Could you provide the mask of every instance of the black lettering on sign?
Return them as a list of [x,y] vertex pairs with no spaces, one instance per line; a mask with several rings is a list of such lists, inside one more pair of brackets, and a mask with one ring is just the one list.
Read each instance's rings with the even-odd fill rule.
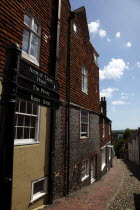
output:
[[24,77],[29,79],[33,82],[37,82],[37,83],[42,85],[47,88],[49,88],[54,91],[58,91],[59,89],[59,85],[57,80],[56,80],[52,77],[48,75],[34,67],[22,60],[20,61],[19,72],[19,77],[20,75],[24,76]]

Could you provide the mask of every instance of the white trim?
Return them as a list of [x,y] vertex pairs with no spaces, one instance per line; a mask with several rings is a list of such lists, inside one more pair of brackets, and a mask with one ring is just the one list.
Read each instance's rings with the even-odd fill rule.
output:
[[[80,138],[82,139],[89,138],[89,111],[85,110],[86,109],[81,109],[80,112]],[[82,126],[81,117],[82,117],[81,113],[82,111],[86,111],[87,113],[88,122],[87,123],[87,132],[81,132]],[[83,136],[81,134],[83,133],[84,135],[84,133],[87,135]]]
[[73,30],[77,35],[77,25],[74,21],[73,26]]
[[[82,171],[81,174],[81,180],[82,182],[89,177],[89,159],[86,159],[82,161],[82,166],[83,168],[83,163],[85,163],[84,168],[85,168],[85,172],[84,170],[85,173],[85,176],[82,177]],[[87,166],[86,164],[87,162]]]
[[106,165],[106,145],[102,148],[101,155],[101,164],[102,162],[101,167],[101,171],[103,171],[103,170]]
[[[41,119],[40,108],[41,110],[40,106],[37,105],[37,115],[25,113],[19,112],[14,112],[18,115],[26,116],[35,117],[35,127],[27,126],[27,128],[35,128],[35,138],[30,138],[30,134],[28,139],[22,138],[24,139],[16,139],[17,135],[17,134],[15,131],[15,136],[14,145],[17,146],[24,145],[37,144],[41,143],[39,142],[40,130],[40,117]],[[26,129],[26,126],[22,125],[23,126],[18,126],[16,123],[15,127],[16,132],[19,127],[20,128],[23,128],[23,131],[25,127]],[[27,103],[29,102],[23,101],[25,104],[27,106],[26,102]],[[19,101],[19,105],[17,106],[20,106],[20,103],[21,101]],[[33,105],[32,108],[33,110]],[[23,136],[24,138],[24,133]]]
[[[47,194],[47,185],[48,181],[47,177],[42,177],[44,178],[41,178],[37,180],[32,182],[31,194],[31,198],[30,203],[32,203],[36,200],[40,198],[46,194]],[[44,180],[43,186],[43,190],[42,191],[35,194],[33,194],[34,186],[34,184],[40,181],[41,181]]]
[[[82,66],[82,92],[86,93],[88,96],[88,71],[86,67],[84,66]],[[84,88],[83,83],[85,82],[85,78],[87,81],[87,86],[85,87]],[[84,72],[85,69],[85,74]]]
[[[22,52],[22,57],[28,60],[38,66],[39,66],[40,53],[41,39],[41,26],[39,22],[33,15],[28,12],[26,12],[24,16],[25,18],[25,15],[29,17],[30,19],[30,26],[28,26],[24,21],[24,29],[28,31],[29,31],[29,40],[28,53],[26,53],[23,49]],[[31,48],[32,34],[34,34],[37,38],[38,36],[38,43],[37,54],[37,58],[33,56],[30,54]],[[33,27],[34,25],[35,22],[37,24],[39,28],[37,29],[40,31],[36,32],[35,32]],[[22,43],[22,48],[23,46],[23,41]]]
[[98,56],[94,51],[94,63],[98,66],[99,66],[98,61]]

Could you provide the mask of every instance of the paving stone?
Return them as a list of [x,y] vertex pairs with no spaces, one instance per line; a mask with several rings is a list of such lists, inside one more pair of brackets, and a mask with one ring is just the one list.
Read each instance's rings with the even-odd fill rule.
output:
[[140,209],[140,169],[137,165],[132,162],[124,160],[117,160],[115,157],[113,160],[113,166],[102,178],[102,179],[72,194],[68,197],[57,200],[54,204],[45,208],[47,210],[136,210]]

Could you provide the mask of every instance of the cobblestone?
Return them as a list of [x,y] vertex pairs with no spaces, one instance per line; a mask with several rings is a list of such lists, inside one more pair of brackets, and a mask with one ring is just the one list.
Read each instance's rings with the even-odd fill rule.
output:
[[120,159],[120,161],[123,171],[124,174],[122,182],[118,191],[115,196],[111,199],[111,202],[107,204],[106,210],[131,210],[140,209],[140,169],[135,163],[128,161],[121,161]]
[[118,160],[114,157],[113,164],[113,168],[112,168],[98,181],[70,195],[69,196],[55,201],[53,205],[49,206],[48,206],[43,210],[136,210],[140,209],[140,168],[135,164],[129,161]]

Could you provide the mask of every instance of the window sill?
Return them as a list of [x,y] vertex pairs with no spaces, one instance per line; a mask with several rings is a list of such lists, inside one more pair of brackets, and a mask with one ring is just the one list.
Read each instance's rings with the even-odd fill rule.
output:
[[89,177],[89,175],[87,175],[85,176],[81,179],[82,182]]
[[83,136],[85,137],[80,137],[80,140],[87,140],[91,138],[89,137]]
[[93,178],[92,180],[91,178],[91,184],[97,180]]
[[22,52],[22,57],[27,60],[36,65],[39,66],[39,62],[35,59],[32,58],[34,57],[32,57],[23,51]]
[[45,194],[46,196],[46,192],[41,192],[43,193],[37,193],[37,194],[33,196],[33,199],[29,202],[31,203],[35,203],[33,202],[44,196]]
[[88,94],[88,92],[84,90],[81,91],[86,94],[87,96]]
[[39,141],[27,140],[14,140],[14,146],[19,146],[30,145],[39,144],[40,142]]

